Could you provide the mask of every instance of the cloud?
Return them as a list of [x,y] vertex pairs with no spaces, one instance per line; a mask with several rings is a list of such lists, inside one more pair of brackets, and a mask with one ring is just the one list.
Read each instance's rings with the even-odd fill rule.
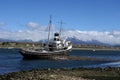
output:
[[29,22],[25,25],[29,28],[35,29],[40,27],[41,26],[37,23],[33,22]]
[[[91,41],[96,40],[100,42],[109,44],[114,45],[120,45],[120,31],[114,31],[116,30],[109,32],[111,31],[102,31],[104,32],[100,31],[102,32],[96,31],[88,31],[72,30],[65,30],[67,31],[62,31],[63,38],[64,37],[75,38],[79,40],[86,41]],[[0,31],[0,38],[7,39],[16,40],[20,40],[29,39],[35,41],[44,40],[42,39],[47,39],[48,37],[48,31],[46,31],[46,28],[49,26],[41,26],[37,23],[31,22],[30,22],[25,25],[31,29],[26,30],[10,31],[3,31],[5,30]],[[51,32],[51,36],[52,36],[54,32]],[[58,32],[60,31],[56,30],[55,33],[56,31]],[[3,23],[0,24],[3,25]]]
[[[49,27],[48,25],[41,25],[35,22],[28,22],[25,26],[29,29],[37,31],[48,31]],[[54,25],[52,25],[51,30],[51,31],[56,30]]]
[[[37,31],[37,32],[34,30],[28,30],[24,31],[20,30],[18,31],[8,31],[10,32],[6,31],[1,31],[0,34],[0,38],[4,39],[17,40],[23,40],[28,39],[29,40],[38,41],[44,39],[48,38],[47,37],[47,32],[43,31],[39,31],[41,32]],[[3,35],[4,35],[4,36],[3,37]]]

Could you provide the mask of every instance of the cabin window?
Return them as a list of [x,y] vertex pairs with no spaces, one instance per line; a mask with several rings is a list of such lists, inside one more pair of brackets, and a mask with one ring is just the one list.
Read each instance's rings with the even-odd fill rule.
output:
[[59,41],[59,39],[56,40]]
[[54,41],[59,41],[59,39],[58,38],[54,38]]
[[55,33],[55,36],[59,36],[59,34],[57,33]]
[[54,41],[56,41],[56,38],[54,38]]

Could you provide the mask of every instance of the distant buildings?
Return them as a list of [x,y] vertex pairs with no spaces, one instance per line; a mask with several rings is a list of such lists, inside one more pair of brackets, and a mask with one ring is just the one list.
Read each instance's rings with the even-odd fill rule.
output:
[[[10,48],[8,47],[17,48],[39,48],[43,45],[42,44],[41,42],[0,42],[0,48]],[[90,48],[95,49],[93,48],[98,49],[116,49],[120,50],[120,46],[108,46],[102,45],[88,44],[73,44],[73,48]]]

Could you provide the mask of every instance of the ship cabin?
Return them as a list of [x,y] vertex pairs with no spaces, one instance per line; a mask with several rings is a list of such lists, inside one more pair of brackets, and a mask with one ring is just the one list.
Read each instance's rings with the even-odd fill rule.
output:
[[53,41],[52,39],[49,43],[49,50],[51,51],[63,49],[64,45],[62,42],[62,40],[60,38],[59,33],[54,33],[54,36]]

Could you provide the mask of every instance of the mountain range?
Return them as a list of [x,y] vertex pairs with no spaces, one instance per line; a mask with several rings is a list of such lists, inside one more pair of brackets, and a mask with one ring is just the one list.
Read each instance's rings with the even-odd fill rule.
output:
[[94,40],[88,41],[84,41],[74,38],[68,38],[68,40],[69,40],[74,44],[85,44],[98,45],[108,45],[110,44],[99,42],[101,41]]
[[[96,40],[88,41],[84,41],[74,38],[67,38],[67,40],[69,40],[74,44],[85,44],[98,45],[110,45],[108,44],[107,44],[100,42]],[[0,38],[0,42],[35,42],[35,41],[31,40],[31,39],[17,40],[4,39]],[[41,42],[42,40],[38,41],[36,41],[37,42]]]

